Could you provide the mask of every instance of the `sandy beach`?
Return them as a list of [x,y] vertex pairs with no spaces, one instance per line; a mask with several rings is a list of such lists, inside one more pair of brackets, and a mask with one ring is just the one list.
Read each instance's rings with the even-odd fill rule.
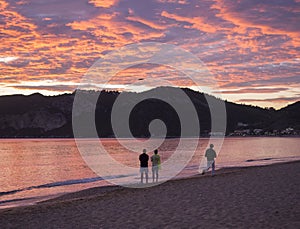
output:
[[0,222],[1,228],[156,228],[160,227],[167,228],[277,228],[300,228],[300,181],[299,177],[300,171],[300,161],[287,163],[256,167],[223,169],[217,172],[216,176],[212,177],[208,174],[203,176],[199,175],[191,178],[171,181],[150,188],[134,189],[118,187],[95,188],[63,196],[56,199],[30,206],[0,210]]

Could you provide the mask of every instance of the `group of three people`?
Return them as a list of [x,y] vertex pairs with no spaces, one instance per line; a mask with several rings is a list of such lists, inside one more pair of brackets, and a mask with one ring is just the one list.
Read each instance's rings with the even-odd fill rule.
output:
[[[202,171],[202,175],[206,172],[211,168],[212,168],[212,176],[214,175],[215,169],[215,159],[217,155],[214,149],[214,145],[210,143],[210,148],[207,149],[205,153],[205,157],[207,158],[207,168]],[[143,153],[139,156],[140,166],[141,179],[141,183],[143,183],[144,177],[145,174],[146,183],[148,183],[148,165],[149,157],[146,152],[146,149],[143,149]],[[153,182],[158,182],[158,175],[160,167],[161,162],[160,155],[158,155],[158,150],[156,149],[153,156],[151,156],[152,168],[152,174]]]

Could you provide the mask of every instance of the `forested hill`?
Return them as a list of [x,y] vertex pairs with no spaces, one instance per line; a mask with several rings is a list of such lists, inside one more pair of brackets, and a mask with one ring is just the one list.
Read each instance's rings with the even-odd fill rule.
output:
[[[72,111],[75,92],[71,94],[65,94],[57,96],[44,96],[40,94],[34,94],[27,96],[22,95],[0,96],[0,137],[4,138],[27,137],[73,137],[72,122]],[[259,134],[267,132],[279,134],[281,133],[285,134],[287,129],[294,133],[299,133],[300,127],[300,101],[279,110],[267,109],[246,105],[237,104],[225,101],[227,120],[226,135],[242,132],[249,134]],[[178,137],[181,133],[180,121],[177,113],[175,109],[165,102],[155,99],[147,99],[137,104],[131,112],[129,121],[132,134],[136,137],[149,137],[149,123],[155,119],[160,119],[166,124],[168,137]],[[120,93],[113,91],[102,91],[97,104],[95,114],[96,125],[99,137],[114,137],[111,125],[111,112],[113,104]],[[210,132],[211,125],[210,110],[206,100],[207,96],[212,101],[220,101],[219,99],[208,95],[185,88],[183,90],[189,97],[193,103],[196,109],[201,127],[200,132],[201,136],[207,136]],[[93,105],[88,98],[96,93],[92,91],[78,91],[82,96],[82,108],[74,117],[75,121],[85,118],[86,112],[93,112]],[[180,88],[164,87],[152,89],[150,93],[173,95]],[[144,95],[150,91],[140,93],[124,92],[123,96],[128,98],[126,102],[120,105],[125,109],[135,97]],[[183,109],[187,106],[181,98],[171,97],[172,102]],[[83,132],[81,137],[90,137],[90,132]]]

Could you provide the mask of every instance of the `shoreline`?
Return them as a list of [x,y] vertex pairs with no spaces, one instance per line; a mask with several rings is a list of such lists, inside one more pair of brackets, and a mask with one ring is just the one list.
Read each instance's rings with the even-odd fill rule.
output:
[[[41,220],[41,227],[48,226],[43,221],[47,222],[49,218],[58,217],[54,225],[71,227],[71,225],[96,225],[121,227],[121,221],[116,219],[115,210],[124,221],[126,226],[131,226],[126,223],[133,221],[135,226],[159,226],[182,225],[197,226],[210,225],[212,219],[219,221],[218,214],[228,216],[219,220],[225,223],[229,221],[231,226],[245,226],[254,225],[279,227],[284,226],[299,226],[300,222],[296,215],[300,213],[299,194],[299,180],[297,175],[300,171],[300,161],[283,162],[267,165],[223,168],[217,171],[213,178],[209,174],[171,180],[154,187],[137,189],[127,188],[116,186],[97,187],[63,195],[57,198],[41,202],[35,205],[10,208],[0,210],[0,224],[5,226],[12,225],[18,226],[25,225],[32,226]],[[147,218],[145,222],[137,217],[143,218],[143,212],[150,217],[154,210],[163,215],[163,219],[153,224],[153,220]],[[265,220],[260,222],[254,221],[253,217],[248,215],[250,209],[257,209],[250,213]],[[179,215],[175,211],[169,212],[175,205]],[[279,212],[283,212],[285,218],[281,218]],[[281,220],[274,220],[273,215]],[[97,211],[97,216],[91,213]],[[117,221],[105,220],[111,218]],[[188,212],[181,212],[182,208]],[[57,215],[59,211],[63,216]],[[78,221],[75,216],[83,221]],[[200,217],[203,221],[197,221]],[[54,227],[51,223],[48,227]],[[240,217],[246,219],[241,221]],[[132,210],[136,214],[131,214]],[[274,221],[270,221],[270,216]],[[175,219],[172,214],[176,215]],[[209,220],[204,216],[208,216]],[[222,224],[214,224],[221,226]]]
[[[0,135],[0,140],[23,140],[21,139],[28,140],[51,139],[58,139],[77,140],[75,139],[82,140],[86,140],[107,139],[119,139],[123,140],[142,139],[150,139],[147,137],[137,137],[133,138],[127,137],[117,137],[119,138],[113,137],[98,137],[100,138],[84,137],[76,138],[72,137],[56,136],[58,137],[53,136],[47,137],[1,137]],[[269,138],[277,138],[275,137],[282,138],[300,138],[300,134],[296,134],[298,135],[247,135],[243,136],[237,135],[231,135],[217,136],[219,135],[213,136],[191,136],[187,137],[175,136],[170,136],[163,138],[166,139],[181,139],[179,138],[187,139],[191,138],[192,139],[199,139],[224,138],[248,138],[246,137],[253,138],[251,137],[256,138],[262,137]],[[158,137],[158,139],[162,139],[160,138]]]
[[[100,193],[106,193],[108,192],[126,188],[127,187],[120,186],[113,184],[109,184],[111,185],[107,185],[95,187],[85,188],[81,190],[69,192],[65,192],[54,194],[49,195],[26,198],[22,199],[22,198],[11,199],[2,201],[4,203],[0,203],[0,214],[2,210],[11,209],[15,208],[31,206],[35,206],[41,203],[55,202],[57,200],[64,200],[72,199],[73,196],[76,199],[82,197],[88,197],[89,193],[95,192]],[[255,165],[239,166],[234,166],[222,167],[216,168],[216,174],[221,175],[238,172],[242,170],[250,168],[270,166],[280,164],[284,164],[300,162],[298,158],[297,160],[285,161],[274,162],[270,164]],[[199,178],[203,177],[210,176],[211,170],[204,175],[199,173],[187,176],[177,177],[172,178],[171,180],[159,182],[159,184],[163,184],[163,183],[194,178]],[[259,161],[268,161],[273,158],[266,158]],[[152,183],[150,176],[149,180],[150,188]],[[252,163],[254,161],[250,160],[246,162]],[[134,183],[133,186],[137,186],[137,183]],[[10,205],[5,206],[6,202]],[[148,188],[143,186],[140,188]],[[93,183],[93,181],[90,182]]]
[[[54,203],[58,201],[72,201],[77,199],[94,197],[98,194],[101,195],[119,190],[131,189],[125,187],[114,185],[109,185],[105,186],[102,186],[85,189],[78,191],[64,194],[57,196],[59,197],[49,199],[44,201],[41,201],[35,204],[36,205],[46,203]],[[300,165],[300,160],[294,160],[296,161],[280,162],[263,165],[241,166],[221,167],[220,169],[216,169],[216,176],[224,176],[229,174],[242,172],[244,170],[267,167],[275,166],[285,164],[290,164],[299,163]],[[157,182],[161,185],[167,182],[175,182],[185,180],[196,179],[207,178],[211,177],[211,170],[203,175],[199,173],[191,176],[185,177],[174,178],[170,180],[163,182]],[[143,187],[143,185],[139,188],[152,188],[150,187]],[[148,183],[152,184],[150,177],[149,180],[151,181]],[[97,193],[95,196],[95,192]],[[0,212],[1,215],[1,209]],[[135,185],[137,184],[132,184]]]
[[[95,187],[85,188],[81,190],[69,192],[65,192],[54,194],[47,196],[40,196],[27,198],[21,199],[23,198],[12,199],[6,200],[1,203],[0,210],[7,210],[22,207],[35,206],[41,203],[47,203],[59,201],[67,201],[80,198],[88,197],[91,192],[93,196],[95,192],[100,194],[107,193],[113,191],[122,189],[126,189],[126,187],[111,184],[107,185]],[[234,166],[222,167],[216,168],[216,174],[218,176],[232,173],[236,173],[246,169],[257,168],[276,165],[283,164],[296,163],[300,162],[298,158],[297,160],[285,161],[274,162],[270,164],[255,165],[239,166]],[[195,178],[203,178],[211,175],[211,170],[203,175],[199,173],[187,176],[179,177],[175,177],[170,180],[166,181],[159,182],[160,185],[167,182],[171,182],[179,180],[183,180]],[[151,176],[149,179],[150,189],[151,187]],[[267,158],[260,161],[270,160],[271,159]],[[141,186],[140,188],[149,188],[147,187]],[[252,160],[248,160],[249,163],[253,162]],[[137,183],[134,183],[133,186],[137,186]],[[5,206],[6,202],[10,205]]]
[[[107,140],[123,140],[144,139],[150,139],[146,137],[137,137],[133,138],[127,137],[117,137],[119,138],[113,137],[101,137],[97,138],[87,137],[76,138],[72,137],[65,137],[61,136],[55,137],[54,136],[48,137],[1,137],[0,135],[0,140],[61,140],[91,140],[102,140],[100,139]],[[300,138],[300,134],[296,134],[298,135],[249,135],[241,136],[237,135],[211,136],[192,136],[188,137],[174,136],[165,137],[164,139],[215,139],[226,138],[230,139],[239,138]],[[160,139],[162,138],[157,138]]]

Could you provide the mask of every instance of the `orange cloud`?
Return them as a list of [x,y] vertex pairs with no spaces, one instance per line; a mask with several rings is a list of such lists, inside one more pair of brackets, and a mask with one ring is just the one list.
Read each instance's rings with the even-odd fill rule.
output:
[[188,4],[188,1],[186,0],[157,0],[158,2],[162,3],[166,3],[181,4]]
[[90,3],[96,6],[97,7],[109,8],[118,3],[119,0],[89,0],[89,4]]
[[300,35],[298,31],[296,32],[291,31],[282,29],[278,29],[265,24],[257,23],[255,23],[250,20],[244,19],[242,13],[238,12],[234,12],[230,10],[230,7],[228,7],[227,2],[222,0],[215,0],[215,2],[212,6],[211,9],[215,9],[219,11],[216,15],[217,16],[231,23],[236,26],[232,29],[233,32],[241,34],[247,34],[248,37],[252,35],[247,33],[247,30],[250,28],[256,29],[260,29],[261,33],[265,35],[276,35],[287,36],[291,38],[291,43],[296,46],[300,46]]
[[194,17],[188,18],[190,17],[185,17],[163,11],[161,14],[161,16],[171,19],[172,19],[178,22],[186,22],[192,25],[190,26],[184,26],[187,28],[191,28],[196,29],[200,31],[203,31],[208,33],[212,33],[216,32],[216,27],[209,24],[205,22],[203,18],[199,17]]
[[[5,22],[0,24],[1,36],[5,37],[1,41],[0,48],[2,57],[16,56],[20,58],[5,64],[0,63],[1,75],[1,79],[5,76],[13,75],[17,76],[19,80],[31,80],[35,81],[45,79],[56,79],[61,77],[61,73],[66,78],[78,81],[83,74],[92,63],[87,64],[83,67],[75,67],[76,63],[85,62],[86,59],[93,59],[101,57],[101,52],[108,49],[105,45],[96,43],[98,41],[73,37],[69,37],[65,35],[52,34],[41,30],[33,21],[14,11],[5,1],[0,1],[0,11],[1,17],[5,18]],[[48,24],[48,28],[56,28],[60,25],[52,23]],[[109,18],[109,15],[103,15],[103,17]]]
[[[78,30],[87,31],[99,38],[104,43],[118,44],[120,47],[126,44],[134,42],[138,42],[145,39],[152,39],[159,38],[164,36],[163,32],[154,31],[150,31],[145,29],[140,28],[127,22],[119,20],[117,19],[118,14],[117,13],[110,15],[100,15],[87,21],[74,22],[66,25]],[[157,29],[162,29],[163,27],[155,24],[144,19],[138,18],[129,17],[130,20],[138,21],[149,26],[149,27]],[[127,33],[130,37],[125,37]]]
[[159,30],[163,30],[167,28],[166,26],[159,25],[151,21],[144,19],[140,17],[135,16],[133,17],[134,16],[130,16],[125,18],[128,19],[126,20],[138,22],[143,24],[151,28]]

